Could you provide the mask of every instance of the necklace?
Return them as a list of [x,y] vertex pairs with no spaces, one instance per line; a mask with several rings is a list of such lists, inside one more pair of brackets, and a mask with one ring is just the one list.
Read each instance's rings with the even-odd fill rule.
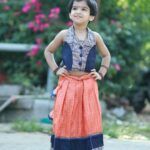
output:
[[76,40],[79,44],[83,46],[88,37],[88,29],[86,27],[86,36],[84,40],[80,40],[76,33],[75,32],[75,27],[73,25],[73,30],[74,36]]
[[86,31],[86,38],[84,40],[80,40],[76,34],[74,29],[74,36],[77,42],[79,43],[80,47],[82,46],[83,48],[83,46],[86,41],[88,37],[88,30],[86,28],[87,33]]

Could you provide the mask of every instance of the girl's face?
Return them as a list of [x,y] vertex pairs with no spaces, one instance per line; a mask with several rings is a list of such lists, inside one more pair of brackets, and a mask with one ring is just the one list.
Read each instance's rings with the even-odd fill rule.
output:
[[74,1],[71,11],[69,15],[70,19],[74,22],[72,23],[79,24],[83,24],[87,23],[86,24],[90,21],[93,21],[94,20],[94,16],[90,16],[90,9],[86,2],[85,1],[81,1],[77,2],[79,1]]

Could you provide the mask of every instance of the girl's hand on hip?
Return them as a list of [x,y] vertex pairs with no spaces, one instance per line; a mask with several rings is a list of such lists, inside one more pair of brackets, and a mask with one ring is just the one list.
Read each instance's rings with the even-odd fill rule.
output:
[[68,73],[67,69],[66,71],[66,66],[62,66],[64,67],[59,68],[57,72],[56,71],[56,75],[61,76],[66,76]]
[[92,69],[90,75],[96,80],[102,80],[102,77],[98,74],[100,73],[96,72],[96,69]]

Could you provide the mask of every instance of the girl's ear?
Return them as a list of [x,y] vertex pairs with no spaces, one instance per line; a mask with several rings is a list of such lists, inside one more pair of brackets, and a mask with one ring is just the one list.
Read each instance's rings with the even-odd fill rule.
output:
[[71,14],[69,12],[69,17],[72,21],[71,17]]
[[89,21],[93,21],[95,18],[95,16],[90,16]]

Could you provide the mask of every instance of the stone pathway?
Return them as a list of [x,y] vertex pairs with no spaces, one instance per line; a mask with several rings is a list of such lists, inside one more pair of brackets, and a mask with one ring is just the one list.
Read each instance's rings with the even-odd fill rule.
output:
[[[8,133],[4,132],[0,132],[0,150],[49,150],[50,148],[50,136],[47,134],[37,133],[33,133],[15,132],[10,132]],[[104,150],[150,150],[150,141],[138,141],[124,140],[110,139],[104,138],[105,146]]]
[[49,136],[45,134],[37,133],[0,133],[0,150],[49,150],[50,145],[49,140]]
[[110,139],[105,139],[105,146],[104,150],[150,150],[150,141],[138,141],[126,140]]

